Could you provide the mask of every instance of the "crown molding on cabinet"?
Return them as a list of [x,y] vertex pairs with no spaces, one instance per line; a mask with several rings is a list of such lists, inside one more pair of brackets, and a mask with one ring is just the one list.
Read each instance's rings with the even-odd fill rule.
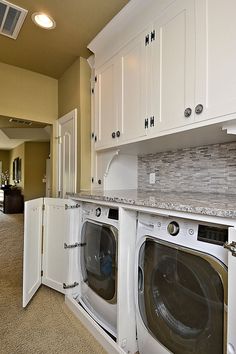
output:
[[89,44],[88,47],[96,56],[96,68],[107,59],[110,58],[114,55],[127,43],[133,38],[146,29],[148,24],[156,18],[158,13],[162,13],[174,0],[131,0],[99,33]]

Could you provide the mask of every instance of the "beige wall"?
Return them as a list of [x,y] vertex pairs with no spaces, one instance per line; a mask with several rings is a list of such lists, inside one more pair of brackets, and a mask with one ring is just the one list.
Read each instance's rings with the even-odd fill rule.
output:
[[2,161],[2,172],[5,172],[7,169],[9,172],[9,164],[10,152],[7,150],[0,150],[0,161]]
[[82,58],[78,58],[59,80],[58,90],[59,108],[59,118],[77,107],[78,112],[77,125],[78,129],[77,133],[78,141],[78,149],[77,154],[78,158],[77,183],[77,191],[90,188],[90,181],[91,177],[90,166],[90,108],[90,79],[91,71],[86,59]]
[[22,144],[17,147],[11,150],[10,153],[9,163],[10,179],[10,184],[14,184],[13,179],[13,160],[16,158],[20,158],[21,160],[21,180],[18,185],[18,186],[22,188],[22,193],[24,193],[24,170],[25,152],[25,144]]
[[91,183],[91,84],[90,86],[91,71],[90,67],[87,62],[84,58],[80,58],[80,113],[81,117],[80,124],[80,143],[79,145],[81,158],[80,179],[80,189],[83,190],[90,189]]
[[2,63],[0,63],[0,76],[1,80],[0,91],[0,115],[21,118],[41,122],[52,123],[58,118],[58,80],[30,71],[13,66]]
[[80,102],[80,61],[78,58],[66,71],[59,80],[58,85],[58,112],[60,117],[66,114],[76,108],[79,108]]
[[[0,115],[20,118],[39,122],[43,122],[54,125],[58,117],[58,80],[53,78],[30,71],[13,66],[2,63],[0,63]],[[52,178],[54,183],[55,177],[55,160],[52,158]],[[56,154],[53,139],[51,141],[51,147],[52,155]],[[56,188],[52,184],[52,188]]]
[[46,171],[46,160],[49,156],[50,152],[50,143],[44,142],[26,142],[25,145],[24,181],[24,199],[27,200],[45,196],[45,190],[46,184],[41,180],[44,178]]

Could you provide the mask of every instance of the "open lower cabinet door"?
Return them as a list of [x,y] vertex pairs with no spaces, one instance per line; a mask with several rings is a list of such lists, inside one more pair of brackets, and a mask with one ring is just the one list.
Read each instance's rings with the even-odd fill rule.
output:
[[73,279],[73,269],[76,265],[75,249],[78,244],[77,240],[79,239],[80,211],[79,205],[75,202],[69,199],[49,198],[39,198],[25,203],[25,223],[24,246],[23,292],[23,307],[25,307],[38,289],[41,283],[65,294],[69,292],[78,285],[77,279]]
[[25,307],[33,296],[41,284],[41,259],[42,237],[43,197],[38,199],[32,200],[25,203],[24,228],[24,248],[23,271],[23,307]]
[[228,316],[227,331],[228,335],[227,342],[227,354],[236,354],[236,325],[235,327],[236,319],[236,288],[235,284],[236,268],[236,228],[229,228],[229,240],[228,242],[231,249],[228,253]]

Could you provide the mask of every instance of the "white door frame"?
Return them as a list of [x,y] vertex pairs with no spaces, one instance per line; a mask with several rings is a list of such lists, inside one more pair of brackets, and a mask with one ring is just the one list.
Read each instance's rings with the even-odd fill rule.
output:
[[74,149],[75,147],[74,156],[74,164],[75,168],[74,175],[73,191],[69,191],[72,192],[76,192],[77,188],[77,109],[74,109],[65,115],[61,117],[57,120],[56,125],[57,137],[56,135],[57,143],[57,149],[56,147],[57,153],[57,182],[56,193],[57,197],[61,197],[62,198],[64,197],[63,192],[63,188],[61,178],[61,165],[62,161],[61,152],[61,145],[62,141],[61,132],[61,123],[65,123],[70,120],[72,119],[73,120],[74,130]]

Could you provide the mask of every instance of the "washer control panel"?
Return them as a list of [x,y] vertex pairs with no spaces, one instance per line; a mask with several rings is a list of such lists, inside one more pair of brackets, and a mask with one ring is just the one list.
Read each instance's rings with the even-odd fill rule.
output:
[[170,222],[167,226],[167,229],[168,233],[172,236],[177,236],[180,230],[180,226],[179,225],[176,221],[174,221]]
[[228,239],[228,226],[215,224],[188,219],[161,215],[163,216],[139,212],[138,217],[137,238],[141,238],[152,237],[164,242],[190,248],[207,253],[211,254],[222,260],[227,265],[227,252],[225,251],[224,244]]
[[102,212],[100,207],[97,207],[95,210],[95,214],[98,218],[99,217],[101,216],[101,212]]
[[119,212],[118,208],[113,208],[106,206],[99,205],[91,203],[84,202],[82,205],[82,218],[85,219],[87,218],[100,221],[100,222],[104,222],[109,223],[109,220],[116,222],[119,220]]

